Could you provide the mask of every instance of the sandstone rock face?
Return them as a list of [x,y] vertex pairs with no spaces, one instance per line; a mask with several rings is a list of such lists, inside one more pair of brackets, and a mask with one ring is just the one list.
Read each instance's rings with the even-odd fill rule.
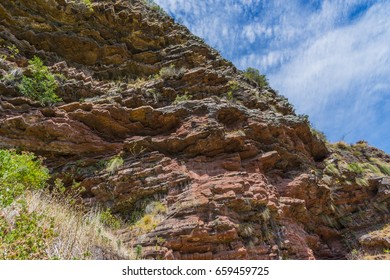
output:
[[[0,52],[7,57],[0,62],[0,148],[17,148],[32,151],[45,157],[45,161],[55,175],[66,182],[79,181],[85,189],[85,204],[104,204],[133,225],[148,213],[151,203],[159,202],[167,208],[154,226],[143,232],[124,228],[120,233],[128,246],[141,245],[144,258],[187,259],[341,259],[354,249],[381,250],[389,246],[389,237],[374,233],[389,224],[389,156],[362,143],[351,146],[325,144],[311,128],[305,119],[296,115],[290,104],[270,88],[260,88],[252,81],[245,79],[233,65],[172,20],[137,1],[94,1],[92,10],[74,1],[57,0],[41,1],[3,1],[0,5],[0,33],[1,43]],[[28,60],[35,54],[42,58],[53,73],[59,73],[57,93],[64,101],[48,107],[22,96],[18,88],[21,73],[27,71]],[[233,92],[233,100],[226,97],[232,80],[240,87]],[[111,168],[106,168],[116,157],[124,160]],[[15,46],[20,52],[12,56],[8,46]],[[190,100],[178,101],[183,95],[191,96]]]

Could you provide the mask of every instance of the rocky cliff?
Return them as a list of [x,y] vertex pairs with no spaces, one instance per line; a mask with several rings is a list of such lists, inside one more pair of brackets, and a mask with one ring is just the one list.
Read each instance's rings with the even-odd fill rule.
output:
[[[81,1],[53,0],[20,1],[2,0],[0,7],[0,148],[28,150],[42,156],[54,177],[69,185],[76,180],[86,189],[82,199],[88,205],[102,204],[128,223],[118,233],[128,246],[142,248],[143,258],[188,259],[344,259],[362,253],[384,257],[389,247],[390,156],[362,141],[354,145],[328,143],[312,128],[306,117],[297,115],[286,99],[269,87],[260,87],[198,38],[155,7],[138,0],[126,1]],[[29,63],[34,55],[42,59],[57,81],[56,94],[63,100],[48,105],[21,94],[20,84],[23,77],[31,75]]]

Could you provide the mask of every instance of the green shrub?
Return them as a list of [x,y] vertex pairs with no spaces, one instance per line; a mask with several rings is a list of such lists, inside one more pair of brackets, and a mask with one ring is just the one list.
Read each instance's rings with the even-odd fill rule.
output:
[[90,0],[81,0],[82,3],[91,11],[93,11],[92,1]]
[[257,83],[259,87],[268,87],[269,85],[268,81],[265,75],[264,74],[260,74],[259,70],[249,67],[243,72],[243,76],[246,78],[251,80]]
[[[44,226],[39,225],[44,217],[40,214],[28,211],[27,204],[22,195],[28,190],[41,189],[45,186],[49,176],[47,168],[43,167],[40,160],[30,153],[23,153],[19,154],[11,150],[0,150],[0,208],[2,208],[4,215],[0,215],[0,259],[40,259],[45,257],[46,244],[45,241],[54,235],[52,225]],[[15,212],[14,216],[9,214]]]
[[106,171],[110,173],[113,173],[117,171],[124,163],[124,162],[123,158],[119,155],[118,155],[109,160],[106,167]]
[[369,183],[367,179],[363,178],[356,178],[355,181],[357,184],[364,187],[368,187],[369,185]]
[[160,224],[163,219],[164,216],[167,212],[167,207],[162,203],[158,201],[156,201],[149,203],[146,207],[144,213],[144,215],[137,220],[131,227],[131,228],[136,235],[141,235],[149,232],[155,229],[156,228],[158,224]]
[[19,87],[20,92],[27,97],[37,101],[44,105],[51,105],[62,100],[57,96],[55,92],[58,86],[54,76],[49,70],[43,63],[39,57],[35,56],[29,62],[29,67],[31,71],[31,76],[27,76],[23,75],[21,83]]
[[11,224],[5,219],[0,216],[0,259],[14,260],[39,259],[46,259],[47,255],[46,251],[47,247],[46,241],[49,240],[55,236],[54,227],[53,223],[46,225],[42,225],[42,221],[44,220],[44,216],[35,212],[29,212],[26,206],[23,206],[15,217],[13,223]]
[[111,213],[110,209],[106,209],[106,210],[100,213],[100,220],[103,225],[110,228],[115,230],[120,228],[121,226],[121,221],[117,218]]
[[347,143],[343,141],[338,141],[340,142],[336,142],[334,145],[338,148],[344,150],[348,149],[350,147]]
[[36,158],[34,154],[26,152],[19,154],[11,150],[0,150],[0,207],[5,207],[9,205],[27,189],[42,189],[46,184],[46,182],[49,178],[49,170],[41,165],[41,160]]
[[136,259],[141,259],[142,255],[142,246],[138,244],[135,248]]
[[327,164],[324,170],[326,174],[334,175],[336,176],[340,176],[340,173],[337,167],[332,163],[328,164]]
[[173,104],[177,104],[181,102],[191,100],[192,98],[192,96],[186,92],[185,94],[181,95],[177,95],[173,103]]
[[358,174],[362,174],[364,170],[364,169],[359,163],[355,162],[353,163],[348,164],[348,170],[350,171]]
[[226,94],[226,98],[229,102],[233,102],[234,100],[234,94],[239,88],[239,83],[236,81],[232,80],[228,82],[229,90]]

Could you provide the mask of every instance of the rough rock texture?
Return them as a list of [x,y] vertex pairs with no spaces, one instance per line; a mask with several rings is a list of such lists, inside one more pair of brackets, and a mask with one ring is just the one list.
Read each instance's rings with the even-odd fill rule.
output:
[[[326,144],[303,117],[297,116],[289,103],[270,88],[259,88],[256,83],[243,77],[231,63],[171,19],[138,1],[95,1],[91,10],[79,1],[52,0],[40,1],[4,1],[0,3],[0,89],[0,148],[17,148],[32,151],[44,157],[53,174],[69,184],[75,179],[85,187],[85,202],[91,204],[102,203],[134,226],[119,231],[128,246],[141,245],[144,258],[189,259],[344,259],[353,249],[364,250],[373,254],[380,253],[390,245],[388,235],[390,192],[390,156],[362,142],[352,146],[341,143],[334,145]],[[18,89],[21,75],[28,72],[28,60],[34,55],[40,56],[57,76],[59,87],[56,93],[64,100],[54,106],[44,106],[21,95]],[[158,200],[168,208],[152,229],[139,234],[134,225],[148,212],[148,205]],[[122,162],[111,168],[106,167],[117,158],[122,158]],[[190,95],[192,99],[178,102],[177,96]],[[232,80],[239,86],[237,90],[231,86]],[[14,45],[20,53],[12,51]]]

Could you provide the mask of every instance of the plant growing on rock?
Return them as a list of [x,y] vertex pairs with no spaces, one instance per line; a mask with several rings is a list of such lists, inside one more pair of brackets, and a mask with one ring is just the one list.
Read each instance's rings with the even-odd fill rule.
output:
[[145,215],[143,216],[137,221],[135,223],[132,227],[133,232],[137,235],[139,235],[150,232],[152,230],[163,220],[163,218],[167,211],[167,207],[165,205],[158,201],[154,201],[147,205],[145,209]]
[[239,89],[239,85],[237,81],[230,81],[228,82],[229,88],[229,90],[226,95],[226,99],[230,102],[233,102],[234,100],[234,93]]
[[104,225],[115,230],[120,228],[121,226],[121,221],[111,213],[110,209],[106,209],[106,210],[100,213],[100,220],[102,223]]
[[48,169],[41,165],[41,160],[36,158],[34,154],[28,153],[19,154],[14,151],[0,150],[0,207],[5,207],[13,203],[15,199],[29,189],[40,189],[44,187],[49,177]]
[[22,72],[20,68],[14,68],[8,72],[2,77],[0,79],[6,86],[9,86],[13,87],[20,83],[20,81],[23,76]]
[[249,67],[243,72],[243,76],[246,78],[251,80],[257,83],[259,87],[268,87],[269,85],[268,80],[264,74],[260,74],[259,70]]
[[106,171],[112,174],[113,173],[119,169],[124,163],[124,162],[123,158],[119,155],[118,155],[114,157],[107,163],[106,170]]
[[91,12],[93,12],[93,9],[92,0],[71,0],[67,3],[73,3],[77,5],[81,5],[82,7],[86,8]]
[[317,138],[324,142],[327,142],[327,139],[325,133],[321,131],[314,128],[315,127],[310,126],[311,133]]
[[352,172],[359,174],[362,174],[364,170],[365,169],[361,166],[362,165],[356,162],[352,162],[354,163],[349,163],[348,165],[348,169]]
[[176,68],[174,64],[170,64],[170,66],[161,68],[159,72],[159,77],[160,77],[164,79],[168,79],[176,77],[180,77],[184,74],[186,70],[184,67],[178,68]]
[[192,96],[186,92],[185,94],[181,95],[177,95],[173,103],[174,105],[175,103],[175,105],[185,101],[191,100],[192,98]]
[[388,163],[378,158],[370,158],[370,161],[376,164],[376,165],[380,170],[383,174],[390,176],[390,163]]
[[23,75],[21,83],[19,87],[20,92],[27,97],[37,101],[44,105],[52,105],[62,100],[55,93],[58,87],[55,77],[43,63],[39,57],[35,56],[29,62],[29,68],[31,72],[30,76]]

